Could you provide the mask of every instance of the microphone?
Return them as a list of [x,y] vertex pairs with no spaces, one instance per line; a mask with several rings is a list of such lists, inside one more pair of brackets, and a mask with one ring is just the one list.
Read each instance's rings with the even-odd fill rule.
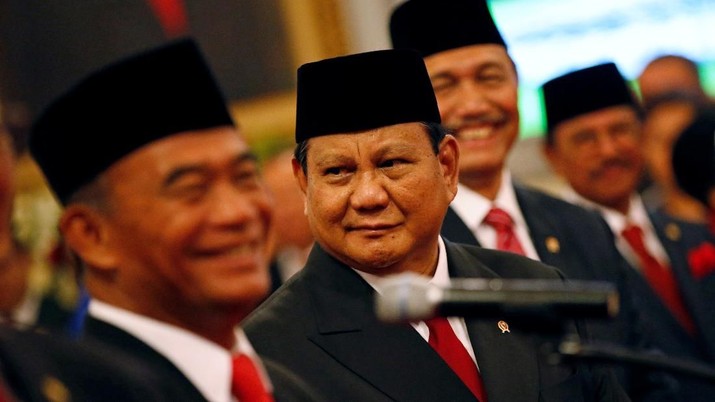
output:
[[381,288],[382,293],[375,296],[375,311],[379,320],[389,323],[399,323],[424,320],[435,317],[458,316],[468,318],[516,318],[531,322],[544,320],[559,321],[566,319],[584,319],[588,318],[603,319],[616,317],[619,309],[619,297],[614,285],[608,282],[588,281],[572,281],[537,279],[484,279],[472,278],[452,279],[450,287],[442,288],[430,283],[430,278],[412,273],[405,273],[386,278]]

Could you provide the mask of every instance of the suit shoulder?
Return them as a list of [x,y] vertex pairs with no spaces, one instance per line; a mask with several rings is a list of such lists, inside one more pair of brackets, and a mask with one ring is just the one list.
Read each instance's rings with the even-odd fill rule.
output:
[[599,217],[598,213],[595,212],[582,207],[538,190],[520,186],[517,191],[521,199],[529,200],[540,204],[547,208],[548,211],[554,214],[560,214],[565,213],[586,216],[593,218]]
[[246,331],[250,338],[252,333],[267,330],[273,326],[286,325],[281,317],[292,316],[306,316],[305,312],[309,309],[308,302],[309,296],[303,282],[307,280],[304,276],[304,272],[299,272],[274,292],[245,318],[240,326]]
[[475,259],[495,273],[500,277],[507,278],[542,279],[561,279],[562,275],[559,270],[554,267],[532,259],[513,253],[490,249],[483,248],[479,246],[455,243],[449,243],[448,249],[448,253],[457,256],[457,260],[468,261]]

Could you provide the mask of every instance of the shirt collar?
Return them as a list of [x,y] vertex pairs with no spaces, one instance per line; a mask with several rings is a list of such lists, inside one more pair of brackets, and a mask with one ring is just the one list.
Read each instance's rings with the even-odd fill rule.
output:
[[[447,259],[446,254],[446,249],[441,235],[438,239],[438,253],[439,253],[437,265],[434,275],[430,281],[433,284],[442,287],[447,287],[450,283]],[[386,277],[375,275],[354,269],[354,271],[364,279],[374,290],[380,294],[382,293],[383,283]]]
[[510,172],[506,169],[502,171],[501,185],[493,202],[492,201],[478,193],[459,183],[457,195],[451,204],[451,206],[468,227],[474,232],[478,226],[482,223],[487,214],[492,207],[497,207],[502,209],[508,213],[516,225],[520,227],[525,227],[526,223],[519,206]]
[[650,228],[650,222],[646,208],[640,196],[636,193],[632,194],[629,201],[629,208],[626,215],[614,209],[603,206],[587,199],[576,193],[573,189],[569,189],[565,194],[564,198],[571,202],[584,207],[598,211],[602,216],[614,233],[621,233],[624,228],[629,224],[635,224],[644,229]]
[[172,362],[191,381],[208,401],[231,401],[232,353],[245,353],[256,364],[266,387],[272,389],[270,382],[261,362],[241,328],[236,329],[236,344],[232,352],[215,343],[184,329],[110,305],[94,299],[89,303],[89,314],[94,317],[126,331],[147,344]]

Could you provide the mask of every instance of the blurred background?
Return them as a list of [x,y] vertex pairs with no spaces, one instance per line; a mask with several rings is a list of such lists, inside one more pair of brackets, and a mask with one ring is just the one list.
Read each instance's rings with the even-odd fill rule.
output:
[[[43,293],[58,288],[60,302],[71,306],[77,295],[57,281],[58,266],[68,263],[61,255],[54,222],[59,210],[30,159],[23,153],[27,130],[43,106],[87,73],[120,57],[184,35],[194,36],[203,48],[231,104],[234,115],[262,159],[293,145],[295,69],[303,63],[328,57],[390,47],[388,25],[390,11],[403,0],[0,0],[0,121],[10,130],[20,154],[17,171],[16,222],[17,238],[31,250],[33,261],[32,285]],[[697,62],[704,85],[709,94],[715,94],[715,0],[490,0],[490,6],[516,64],[520,78],[521,138],[509,159],[513,173],[523,181],[549,191],[556,183],[542,159],[539,147],[544,127],[539,86],[548,79],[566,72],[605,61],[614,61],[632,83],[649,60],[663,54],[683,55]],[[59,275],[59,282],[72,280],[69,274]]]

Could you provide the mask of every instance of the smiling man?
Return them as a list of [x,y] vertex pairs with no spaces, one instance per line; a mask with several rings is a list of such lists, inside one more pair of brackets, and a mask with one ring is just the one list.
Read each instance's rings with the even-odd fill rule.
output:
[[83,263],[85,283],[92,297],[85,335],[142,360],[148,367],[174,380],[173,391],[190,401],[262,401],[281,400],[316,400],[301,394],[296,382],[281,368],[258,357],[237,324],[263,299],[268,289],[267,242],[273,209],[259,176],[256,160],[231,118],[218,87],[196,43],[186,38],[120,61],[90,75],[52,103],[35,123],[30,140],[30,150],[64,208],[59,225],[66,242]]
[[[499,329],[498,320],[457,318],[429,320],[408,325],[389,325],[377,321],[372,300],[388,275],[409,272],[428,277],[436,285],[447,285],[454,277],[561,278],[555,269],[518,255],[451,243],[438,235],[445,213],[457,190],[459,152],[456,139],[442,129],[437,105],[423,61],[415,52],[404,50],[383,50],[329,59],[303,65],[298,71],[296,146],[293,173],[306,197],[306,212],[316,243],[304,268],[267,300],[243,324],[256,350],[301,374],[310,386],[337,401],[557,401],[594,400],[600,392],[604,400],[622,400],[626,395],[606,373],[595,374],[586,369],[548,364],[539,350],[539,341],[515,320],[506,336]],[[435,339],[452,339],[450,347],[432,349]],[[462,360],[459,370],[443,355],[446,351]]]
[[[661,210],[647,210],[637,190],[644,166],[641,136],[642,128],[638,105],[615,63],[605,63],[567,73],[543,84],[548,130],[544,151],[554,170],[565,178],[572,190],[571,199],[600,212],[616,236],[616,246],[634,268],[626,272],[631,279],[631,290],[639,301],[643,322],[655,345],[666,354],[688,359],[715,362],[715,323],[710,311],[712,290],[706,281],[701,282],[692,275],[687,253],[691,249],[712,242],[708,227],[674,219]],[[682,400],[695,401],[712,399],[714,387],[683,377],[680,389]]]

